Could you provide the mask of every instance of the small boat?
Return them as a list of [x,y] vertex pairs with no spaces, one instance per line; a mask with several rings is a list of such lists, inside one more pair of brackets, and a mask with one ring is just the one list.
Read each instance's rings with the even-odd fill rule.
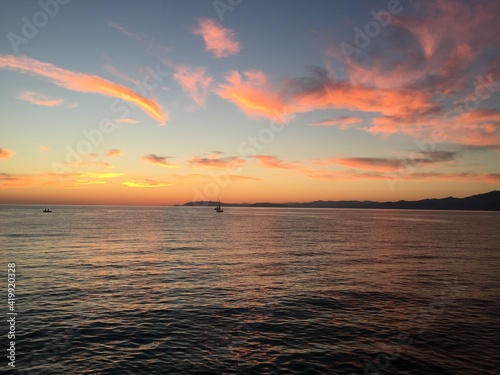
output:
[[214,209],[215,211],[221,213],[219,212],[223,212],[223,211],[221,208],[220,200],[217,204],[217,205]]
[[43,212],[46,213],[50,213],[53,212],[49,209],[44,209]]

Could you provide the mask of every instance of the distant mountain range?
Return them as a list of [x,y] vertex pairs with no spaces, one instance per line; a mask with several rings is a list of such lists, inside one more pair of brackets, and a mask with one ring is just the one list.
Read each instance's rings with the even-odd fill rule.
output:
[[[323,201],[278,203],[221,203],[226,207],[270,207],[293,208],[351,208],[374,209],[417,209],[440,210],[475,210],[500,211],[500,191],[492,191],[487,193],[475,195],[463,198],[458,198],[450,197],[439,199],[426,199],[415,201],[408,201],[402,200],[394,202],[356,201]],[[208,201],[187,202],[180,206],[215,206],[218,202]]]

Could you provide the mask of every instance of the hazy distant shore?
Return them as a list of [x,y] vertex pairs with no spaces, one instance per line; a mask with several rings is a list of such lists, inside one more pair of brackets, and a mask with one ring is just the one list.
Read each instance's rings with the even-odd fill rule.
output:
[[[261,207],[296,208],[360,208],[367,209],[371,208],[376,209],[416,209],[451,210],[475,210],[500,211],[500,191],[490,191],[492,192],[461,198],[457,198],[451,197],[439,199],[426,199],[415,201],[408,201],[402,200],[394,202],[358,201],[323,201],[321,200],[309,202],[271,203],[222,203],[227,207]],[[215,206],[217,202],[211,201],[198,201],[194,202],[188,202],[180,206]]]

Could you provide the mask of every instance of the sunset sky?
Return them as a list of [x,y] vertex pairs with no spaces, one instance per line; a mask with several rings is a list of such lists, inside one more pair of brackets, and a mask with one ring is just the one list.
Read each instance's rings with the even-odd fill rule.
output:
[[290,202],[320,200],[392,200],[471,195],[500,189],[500,3],[496,1],[402,1],[258,0],[111,1],[58,0],[22,1],[3,1],[0,24],[0,203],[172,205],[194,200],[218,200],[225,202]]

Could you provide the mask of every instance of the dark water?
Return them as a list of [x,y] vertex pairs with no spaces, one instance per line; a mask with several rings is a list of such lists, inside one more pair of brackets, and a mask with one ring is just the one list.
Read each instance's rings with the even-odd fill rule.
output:
[[[7,262],[16,263],[16,371],[8,373],[53,374],[207,374],[264,374],[268,373],[315,374],[497,374],[500,361],[500,213],[374,210],[335,210],[226,208],[222,215],[209,208],[53,207],[53,213],[43,214],[40,207],[0,207],[1,274],[7,275]],[[2,358],[0,372],[7,372],[7,321],[1,327]],[[6,299],[2,297],[2,316],[8,312]],[[1,292],[5,297],[7,281],[4,275]]]

